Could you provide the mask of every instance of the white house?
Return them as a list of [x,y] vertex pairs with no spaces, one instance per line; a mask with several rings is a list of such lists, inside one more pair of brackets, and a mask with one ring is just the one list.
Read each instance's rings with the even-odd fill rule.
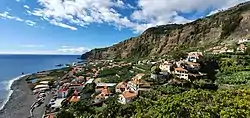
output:
[[174,64],[164,62],[164,63],[159,66],[159,68],[160,68],[162,72],[166,72],[171,73],[171,68],[173,65]]
[[244,44],[241,44],[237,47],[237,51],[240,52],[244,53],[245,52],[247,48]]
[[187,61],[194,62],[198,62],[203,56],[202,52],[191,52],[189,53],[188,54]]
[[130,80],[127,84],[128,90],[132,91],[136,91],[140,88],[139,87],[136,83],[134,83],[131,81]]
[[42,85],[37,85],[33,88],[36,89],[45,88],[49,88],[49,86],[48,85],[40,84]]
[[241,39],[238,41],[238,45],[239,44],[247,42],[250,42],[250,39],[244,38],[245,39]]
[[137,97],[138,93],[136,92],[128,91],[124,91],[123,93],[119,95],[118,100],[118,102],[122,103],[120,104],[125,104],[133,101],[133,99],[135,99]]
[[49,81],[41,81],[40,84],[43,84],[48,85]]
[[189,82],[188,75],[188,71],[186,69],[180,68],[175,68],[175,74],[178,78],[188,80]]

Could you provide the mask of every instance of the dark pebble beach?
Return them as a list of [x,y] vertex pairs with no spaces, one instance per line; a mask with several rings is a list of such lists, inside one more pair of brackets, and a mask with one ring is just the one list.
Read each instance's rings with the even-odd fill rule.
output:
[[9,100],[8,101],[5,105],[4,107],[0,112],[0,118],[28,118],[30,115],[30,108],[34,101],[35,101],[35,97],[32,93],[32,92],[28,86],[28,85],[25,80],[26,78],[27,77],[23,77],[18,80],[14,81],[11,87],[11,88],[13,91],[12,95],[11,95]]

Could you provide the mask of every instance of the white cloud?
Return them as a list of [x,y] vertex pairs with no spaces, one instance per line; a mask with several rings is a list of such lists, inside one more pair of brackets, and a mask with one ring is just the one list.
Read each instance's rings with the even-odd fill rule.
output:
[[22,22],[23,20],[24,22],[24,20],[18,17],[12,16],[10,16],[8,12],[3,12],[5,13],[0,13],[0,18],[5,19],[10,19]]
[[[118,29],[125,28],[129,28],[137,32],[141,32],[149,27],[171,23],[185,23],[191,21],[195,19],[189,19],[182,16],[178,13],[191,13],[196,12],[201,13],[205,12],[208,8],[212,8],[215,10],[210,13],[214,13],[218,10],[222,9],[226,9],[242,2],[249,1],[247,0],[136,0],[137,6],[134,7],[128,3],[127,4],[127,0],[37,0],[40,7],[35,9],[28,14],[31,14],[40,17],[44,20],[54,25],[66,28],[73,30],[78,30],[73,26],[85,27],[93,23],[101,24],[104,23],[115,26]],[[124,10],[130,9],[132,11],[125,15],[119,12],[118,8],[122,8]]]
[[10,12],[3,12],[5,13],[0,13],[0,18],[5,19],[9,19],[21,22],[23,22],[30,26],[34,26],[36,23],[36,22],[29,20],[25,20],[15,16],[12,16],[8,13]]
[[65,48],[61,48],[57,50],[58,52],[72,54],[81,54],[90,50],[90,49],[83,47],[75,47],[67,48],[69,47]]
[[[33,15],[41,17],[45,20],[54,25],[62,26],[57,24],[61,23],[65,24],[61,21],[67,21],[72,24],[84,27],[92,23],[107,23],[116,27],[121,28],[125,27],[132,28],[136,27],[137,24],[130,21],[127,17],[123,16],[116,11],[113,7],[121,7],[126,6],[124,2],[120,0],[112,1],[114,0],[64,0],[64,3],[60,0],[38,0],[39,4],[43,7],[34,10],[32,13]],[[69,25],[65,25],[61,27],[63,27],[68,28],[72,30],[76,30],[76,28]]]
[[20,0],[15,0],[18,2],[20,2]]
[[60,47],[63,48],[67,48],[71,46],[64,45]]
[[177,13],[188,13],[197,12],[202,13],[206,10],[211,7],[217,9],[215,10],[221,9],[225,9],[233,6],[242,2],[249,1],[247,0],[197,0],[138,0],[138,5],[140,9],[133,12],[131,16],[132,19],[137,21],[140,22],[145,22],[149,24],[156,25],[158,25],[170,23],[185,23],[191,21],[195,19],[189,19],[185,18],[179,14]]
[[55,20],[51,20],[50,23],[56,26],[61,26],[59,27],[67,28],[71,30],[77,30],[77,28],[63,23],[59,22]]
[[22,6],[27,9],[29,9],[31,8],[27,5]]
[[26,20],[25,23],[30,26],[32,26],[36,25],[36,22],[30,20]]
[[28,44],[24,45],[20,45],[20,47],[29,48],[44,48],[45,46],[46,45],[34,44]]

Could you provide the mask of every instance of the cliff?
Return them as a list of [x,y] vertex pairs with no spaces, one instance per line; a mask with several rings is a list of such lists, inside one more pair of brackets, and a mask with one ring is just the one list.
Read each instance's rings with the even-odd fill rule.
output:
[[202,47],[200,48],[208,47],[217,43],[228,42],[242,38],[247,36],[250,32],[250,2],[246,2],[238,5],[227,10],[218,13],[208,17],[196,20],[196,21],[185,24],[171,24],[154,27],[148,29],[141,34],[137,37],[133,37],[117,44],[109,47],[98,49],[94,49],[82,55],[82,59],[103,59],[126,58],[134,58],[152,56],[160,56],[168,53],[181,47]]

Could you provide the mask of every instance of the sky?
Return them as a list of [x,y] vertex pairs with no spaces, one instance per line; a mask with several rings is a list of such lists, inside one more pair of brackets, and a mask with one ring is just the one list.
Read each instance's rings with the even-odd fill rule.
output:
[[173,23],[178,23],[182,24],[194,21],[195,19],[204,17],[210,15],[238,4],[250,0],[0,0],[0,54],[81,54],[92,49],[97,48],[110,46],[131,37],[138,36],[147,28],[159,25],[163,25]]

